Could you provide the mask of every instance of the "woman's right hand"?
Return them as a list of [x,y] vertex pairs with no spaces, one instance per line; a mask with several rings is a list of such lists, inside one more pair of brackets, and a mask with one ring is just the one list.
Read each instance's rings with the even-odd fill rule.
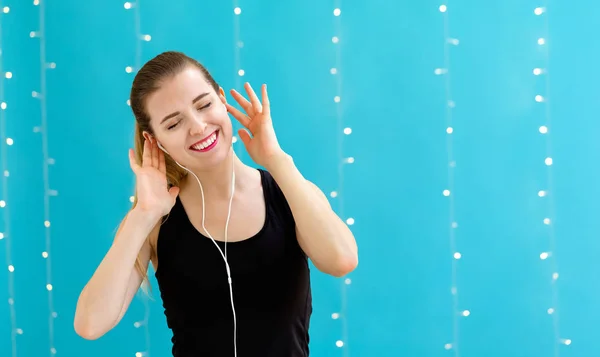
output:
[[131,168],[136,176],[136,185],[137,203],[136,208],[146,213],[157,216],[157,219],[168,214],[174,205],[176,198],[179,193],[179,187],[171,187],[169,190],[166,175],[166,168],[164,154],[158,147],[156,140],[153,137],[144,141],[143,155],[141,167],[136,161],[133,150],[129,148],[129,159]]

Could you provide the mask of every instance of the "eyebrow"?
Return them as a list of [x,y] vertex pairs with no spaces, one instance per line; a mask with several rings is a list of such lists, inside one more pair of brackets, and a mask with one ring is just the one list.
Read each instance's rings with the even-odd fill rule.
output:
[[[175,112],[166,116],[161,120],[160,124],[164,123],[167,120],[176,116],[180,114],[180,112]],[[198,95],[196,98],[193,99],[192,104],[194,104],[209,94],[208,92]]]

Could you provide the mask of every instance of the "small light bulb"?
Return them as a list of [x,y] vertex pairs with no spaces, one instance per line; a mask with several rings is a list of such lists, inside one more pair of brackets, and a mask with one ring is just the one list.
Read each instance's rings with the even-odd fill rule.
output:
[[548,132],[548,128],[545,126],[540,126],[539,128],[539,132],[543,134],[546,134]]
[[540,259],[542,260],[546,260],[548,258],[549,254],[548,252],[544,252],[540,254]]
[[51,284],[47,284],[46,287],[48,291],[51,291],[53,288]]
[[537,7],[536,9],[535,7],[534,14],[539,16],[540,15],[544,12],[544,8],[540,7]]
[[533,70],[533,74],[536,75],[536,76],[541,74],[542,73],[542,69],[538,68],[536,68]]
[[242,12],[240,7],[236,7],[235,9],[234,7],[234,12],[236,15],[240,15],[241,13]]
[[134,69],[130,66],[127,66],[125,69],[125,70],[127,73],[131,73],[133,70]]
[[7,6],[6,5],[3,9],[3,11],[6,15],[7,14],[10,12],[10,8]]
[[50,221],[46,220],[45,222],[44,220],[44,226],[47,228],[51,227],[50,226]]
[[541,189],[538,193],[538,196],[541,197],[545,197],[546,195],[546,191],[542,190]]
[[335,68],[331,68],[330,71],[331,74],[333,75],[337,74],[337,69]]
[[442,5],[439,7],[439,11],[443,13],[447,11],[447,7],[446,5]]
[[341,100],[340,96],[335,96],[334,98],[334,102],[339,103]]
[[43,253],[42,251],[42,256],[43,258],[47,258],[48,257],[48,253],[44,251]]
[[337,341],[336,342],[336,346],[341,348],[341,346],[342,348],[344,344],[343,341],[339,340]]
[[143,39],[148,42],[151,41],[151,35],[146,34],[146,35],[143,36]]
[[457,252],[454,253],[454,258],[458,260],[459,259],[461,258],[461,253]]
[[545,225],[549,225],[551,222],[552,221],[548,218],[544,218],[543,222],[544,222]]
[[338,193],[336,191],[332,191],[330,194],[330,197],[334,198],[338,196]]
[[336,44],[339,42],[339,38],[337,36],[333,36],[335,37],[332,37],[332,41],[335,45]]
[[339,317],[339,313],[332,313],[332,316],[331,314],[332,319],[338,319]]
[[452,127],[448,127],[446,130],[446,131],[448,134],[452,134],[453,133],[453,129]]
[[446,197],[450,195],[450,191],[446,189],[444,190],[443,191],[443,195],[446,196]]
[[545,39],[543,38],[539,38],[537,41],[538,44],[540,45],[544,45],[545,43]]
[[539,95],[536,95],[535,97],[535,101],[538,102],[543,102],[544,100],[543,96]]
[[333,12],[334,16],[340,16],[341,12],[342,11],[338,8],[335,8]]
[[6,71],[5,76],[7,79],[11,79],[13,76],[12,72],[7,72]]
[[447,351],[448,350],[452,349],[452,344],[448,343],[447,344],[446,343],[444,347]]
[[352,129],[348,127],[346,128],[344,128],[343,132],[345,133],[343,134],[350,135],[352,133]]
[[244,76],[245,72],[243,69],[241,69],[238,71],[238,75],[240,76]]
[[13,265],[9,265],[8,268],[9,272],[14,272],[15,269]]
[[553,159],[549,157],[548,156],[545,160],[545,164],[548,166],[551,166],[553,162]]
[[6,141],[7,145],[9,145],[10,146],[14,144],[14,140],[11,138],[7,138]]
[[470,311],[468,310],[464,310],[462,313],[462,315],[466,317],[470,315]]
[[132,3],[130,2],[125,2],[124,4],[124,8],[127,10],[131,9],[132,7]]
[[353,218],[348,218],[346,221],[347,224],[349,225],[353,225],[355,222]]
[[348,285],[352,284],[351,283],[351,279],[350,278],[346,278],[345,280],[345,284]]
[[549,308],[547,311],[548,314],[553,314],[554,312],[554,308]]

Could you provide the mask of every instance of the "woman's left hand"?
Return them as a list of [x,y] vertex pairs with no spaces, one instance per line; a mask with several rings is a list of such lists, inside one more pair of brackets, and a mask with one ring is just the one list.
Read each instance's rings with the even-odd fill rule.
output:
[[239,93],[233,89],[230,92],[239,105],[246,111],[246,115],[226,102],[227,109],[241,124],[245,129],[238,130],[239,135],[253,161],[259,165],[266,167],[271,160],[281,155],[285,155],[280,147],[274,131],[270,114],[270,105],[266,87],[266,83],[261,86],[262,98],[262,104],[259,100],[249,83],[245,83],[244,87],[249,96],[250,102]]

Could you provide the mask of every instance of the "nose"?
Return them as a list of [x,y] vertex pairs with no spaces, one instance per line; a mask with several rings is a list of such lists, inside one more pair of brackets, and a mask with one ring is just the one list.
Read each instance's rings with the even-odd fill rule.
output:
[[199,116],[194,116],[192,121],[191,122],[190,134],[191,136],[200,135],[204,133],[206,131],[207,125]]

